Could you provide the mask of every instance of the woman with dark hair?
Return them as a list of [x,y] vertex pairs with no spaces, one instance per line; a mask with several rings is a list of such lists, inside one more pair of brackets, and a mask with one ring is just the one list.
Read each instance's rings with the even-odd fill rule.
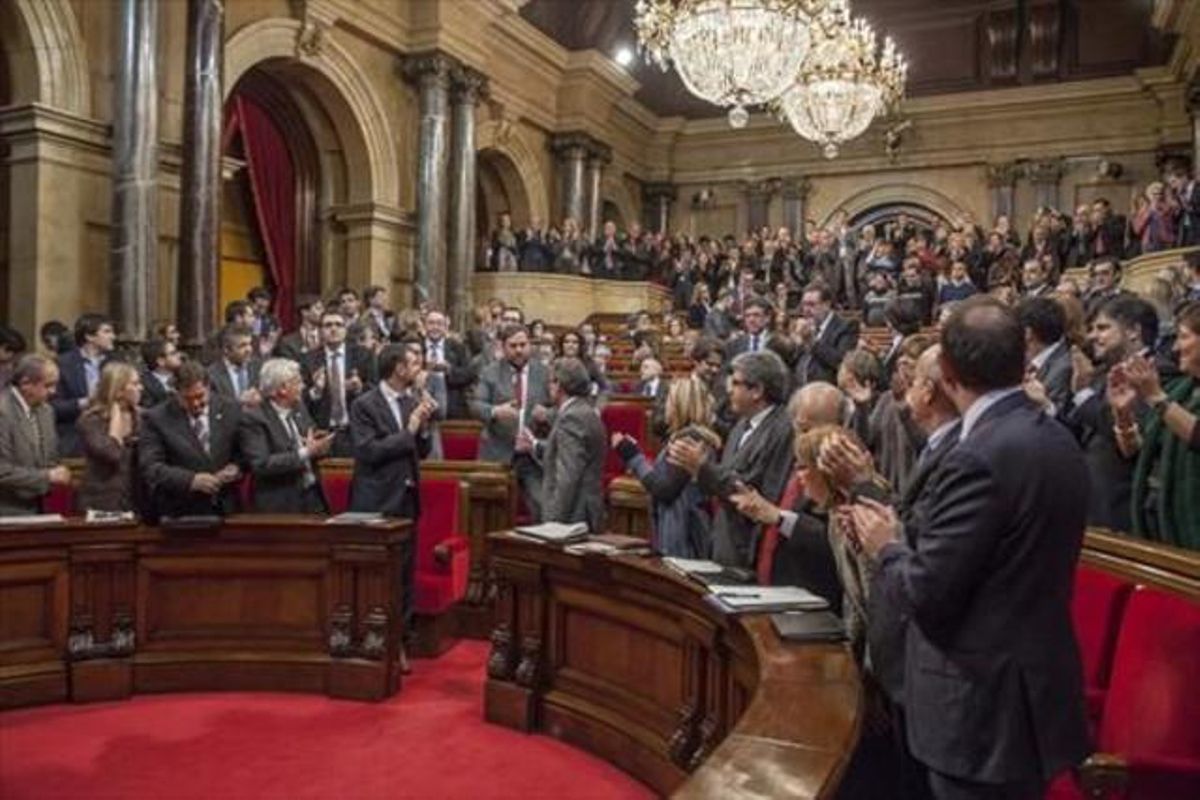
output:
[[579,359],[587,370],[593,386],[592,397],[600,396],[607,392],[607,381],[602,371],[595,363],[587,351],[586,340],[583,334],[577,330],[567,330],[560,334],[557,343],[558,357],[571,357]]

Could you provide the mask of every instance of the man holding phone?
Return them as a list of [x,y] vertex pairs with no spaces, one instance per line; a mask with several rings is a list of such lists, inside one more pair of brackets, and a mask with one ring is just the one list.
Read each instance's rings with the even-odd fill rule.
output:
[[243,422],[246,455],[253,478],[256,510],[267,513],[328,513],[328,504],[323,492],[317,462],[329,454],[333,441],[333,433],[315,427],[302,402],[303,382],[299,365],[290,359],[280,358],[264,362],[259,379],[259,390],[265,401],[258,408],[245,410]]

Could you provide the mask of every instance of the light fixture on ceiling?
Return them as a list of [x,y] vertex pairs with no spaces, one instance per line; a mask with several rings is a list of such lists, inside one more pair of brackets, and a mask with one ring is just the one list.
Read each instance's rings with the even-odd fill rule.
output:
[[811,39],[810,26],[816,13],[831,3],[845,5],[846,0],[638,0],[635,12],[635,25],[641,46],[664,71],[673,63],[688,91],[703,99],[729,110],[729,123],[736,128],[744,127],[750,118],[746,107],[768,103],[778,98],[794,81],[808,53]]
[[615,51],[614,59],[619,66],[628,67],[633,63],[635,56],[633,49],[626,45],[622,45]]
[[874,32],[864,20],[852,20],[846,3],[832,3],[814,21],[811,47],[793,85],[785,91],[774,106],[799,135],[816,143],[828,159],[836,157],[842,144],[862,134],[875,118],[893,109],[902,97],[907,74],[907,65],[890,38],[886,39],[881,53]]

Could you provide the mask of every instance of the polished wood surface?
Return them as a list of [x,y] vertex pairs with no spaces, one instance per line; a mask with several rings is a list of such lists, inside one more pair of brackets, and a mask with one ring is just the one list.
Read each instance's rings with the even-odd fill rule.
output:
[[77,520],[16,529],[0,528],[0,708],[68,700],[83,701],[125,697],[134,692],[249,689],[307,691],[358,699],[383,699],[399,689],[401,566],[411,527],[406,520],[373,525],[328,524],[325,519],[295,515],[238,515],[210,529],[166,530],[133,524],[87,523]]
[[548,733],[605,758],[661,793],[687,797],[765,797],[814,798],[832,796],[857,740],[863,701],[859,675],[849,650],[839,645],[799,645],[780,642],[766,615],[729,616],[709,605],[700,586],[675,574],[654,558],[577,556],[505,532],[489,537],[499,592],[485,695],[485,717],[490,721],[522,730]]
[[1149,585],[1175,592],[1200,601],[1200,552],[1177,548],[1159,543],[1141,540],[1099,529],[1092,529],[1087,532],[1081,557],[1082,562],[1138,584]]

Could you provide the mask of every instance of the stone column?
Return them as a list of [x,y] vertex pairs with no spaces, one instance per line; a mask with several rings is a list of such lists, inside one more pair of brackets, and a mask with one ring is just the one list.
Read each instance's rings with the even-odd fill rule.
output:
[[560,180],[560,219],[553,222],[560,227],[563,220],[568,217],[575,219],[581,231],[586,233],[586,216],[584,182],[585,164],[590,144],[590,138],[581,133],[556,134],[550,141],[550,147],[558,161]]
[[1017,164],[1011,163],[993,164],[987,165],[987,184],[989,189],[992,218],[986,228],[993,224],[998,217],[1002,215],[1009,217],[1011,221],[1015,212],[1015,183],[1021,171]]
[[587,164],[586,185],[587,192],[586,213],[587,217],[586,234],[590,239],[594,239],[601,233],[603,222],[602,187],[604,170],[607,164],[611,163],[611,149],[602,144],[594,142],[588,154]]
[[416,191],[417,219],[417,256],[415,264],[413,305],[426,301],[438,308],[445,309],[446,265],[446,242],[445,238],[448,198],[446,183],[447,173],[449,129],[449,92],[451,71],[458,66],[454,60],[444,54],[435,51],[415,55],[405,59],[403,69],[406,78],[418,87],[420,122],[418,176]]
[[192,346],[201,344],[213,330],[216,314],[219,241],[222,111],[222,75],[224,32],[224,0],[187,0],[187,42],[181,187],[179,263],[177,277],[177,322],[184,340]]
[[150,316],[156,304],[157,246],[158,232],[157,177],[158,104],[157,99],[157,0],[123,0],[120,5],[118,47],[114,92],[113,153],[113,191],[110,240],[109,307],[123,339],[144,340]]
[[746,188],[748,215],[748,229],[755,232],[769,223],[769,209],[771,198],[779,188],[781,182],[776,178],[772,178],[750,183]]
[[1031,162],[1028,166],[1027,173],[1034,190],[1036,206],[1054,209],[1059,208],[1059,186],[1064,173],[1064,167],[1061,158],[1043,161]]
[[799,241],[803,239],[805,232],[806,201],[811,189],[811,181],[806,177],[794,177],[784,180],[782,184],[783,214],[784,225],[788,228],[794,240]]
[[643,186],[644,224],[647,230],[659,233],[669,231],[671,205],[676,200],[677,190],[676,185],[669,183],[650,183]]
[[1192,163],[1196,169],[1200,169],[1200,80],[1189,85],[1186,95],[1186,108],[1192,119]]
[[471,278],[474,267],[477,188],[475,110],[480,97],[486,92],[487,78],[471,68],[463,67],[453,73],[452,96],[452,147],[450,161],[450,186],[449,265],[447,295],[450,320],[455,330],[466,330],[472,310]]

